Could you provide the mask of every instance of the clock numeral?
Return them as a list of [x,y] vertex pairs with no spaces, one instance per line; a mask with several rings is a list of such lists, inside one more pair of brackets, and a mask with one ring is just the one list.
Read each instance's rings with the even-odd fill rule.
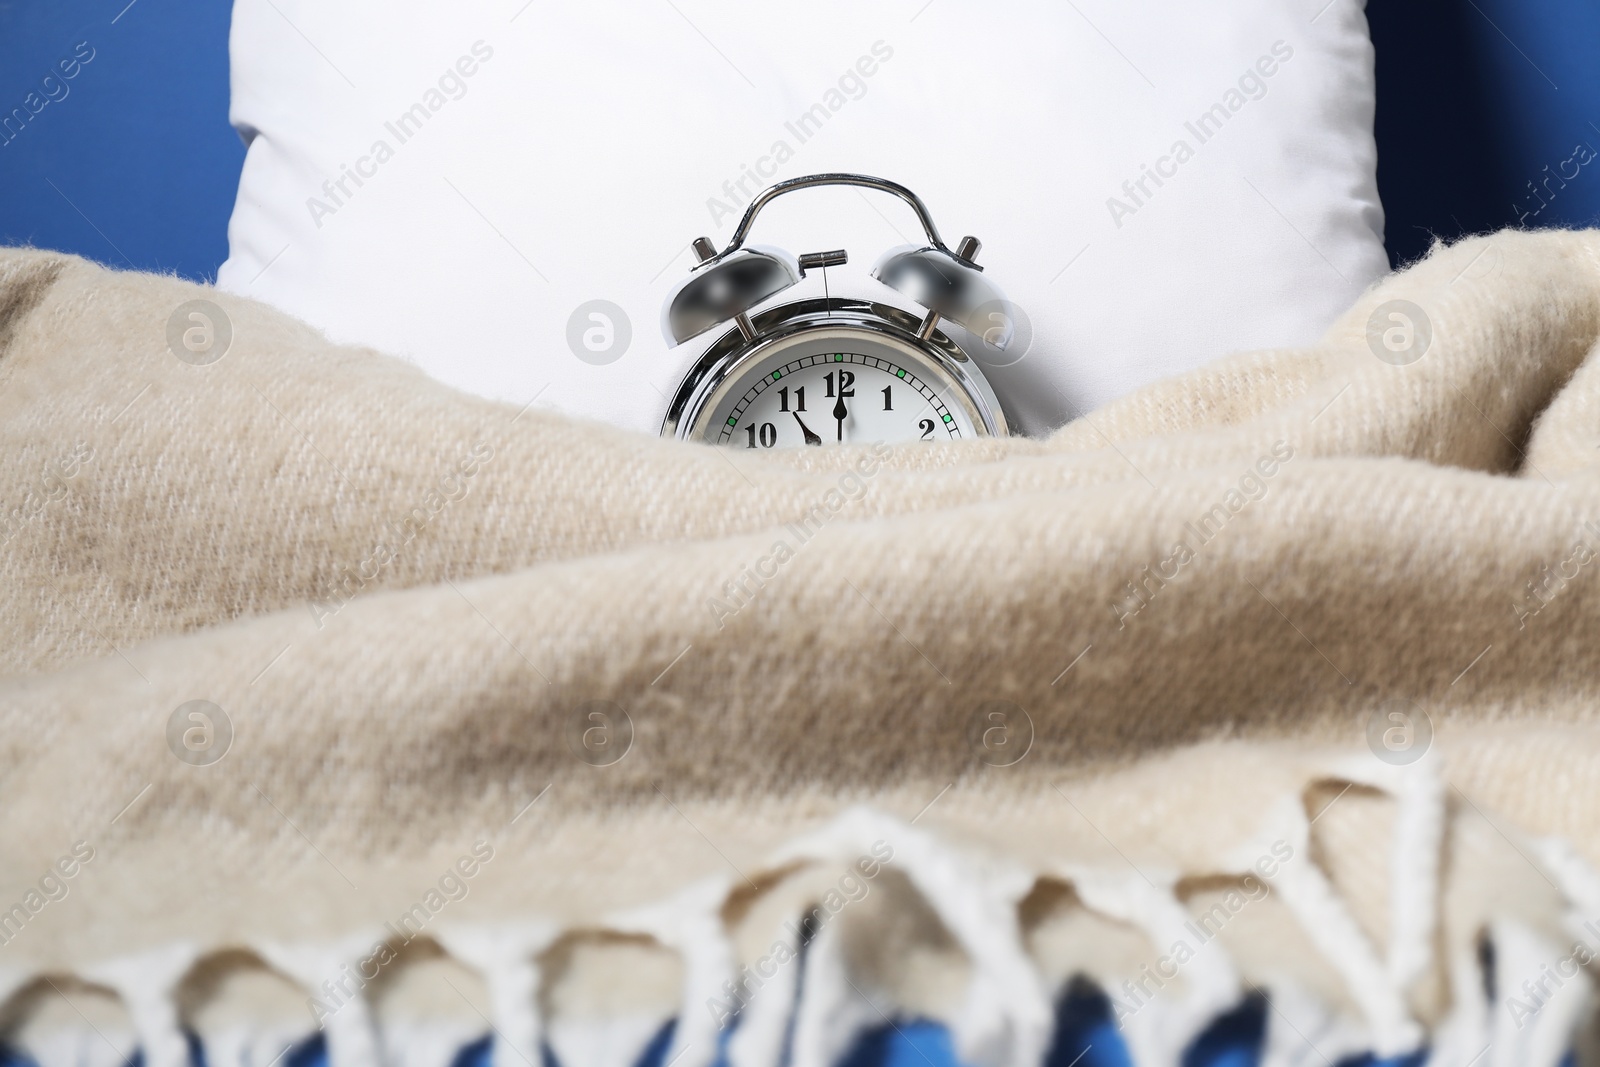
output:
[[756,448],[758,439],[761,446],[767,448],[775,447],[777,434],[774,424],[770,423],[762,423],[758,429],[754,424],[745,427],[748,438],[747,448]]
[[922,431],[922,440],[931,439],[936,427],[934,420],[927,418],[919,420],[919,427]]
[[[838,372],[838,398],[851,398],[855,396],[854,388],[855,376],[853,372],[842,370]],[[834,372],[829,372],[824,375],[827,398],[835,398]]]
[[882,391],[884,399],[883,411],[889,411],[893,410],[891,401],[892,393],[892,386],[886,386]]
[[[795,388],[795,406],[793,410],[797,412],[806,412],[805,393],[805,386]],[[781,387],[779,391],[780,403],[780,412],[791,412],[789,391],[788,387]]]

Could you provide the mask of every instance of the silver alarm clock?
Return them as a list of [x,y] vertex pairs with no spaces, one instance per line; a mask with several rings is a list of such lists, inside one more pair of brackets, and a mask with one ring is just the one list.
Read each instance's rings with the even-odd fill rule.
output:
[[[975,261],[980,243],[966,236],[953,251],[943,243],[925,206],[909,189],[882,179],[856,174],[819,174],[777,183],[753,199],[727,246],[719,252],[705,236],[692,243],[700,262],[664,303],[663,330],[672,347],[727,323],[734,327],[713,342],[676,389],[662,427],[662,436],[751,449],[872,442],[942,441],[1009,433],[1002,407],[971,354],[938,327],[950,320],[999,351],[1012,339],[1013,308]],[[781,249],[744,244],[759,211],[776,197],[802,189],[827,185],[858,186],[894,194],[913,208],[924,230],[927,244],[890,250],[874,266],[871,275],[925,310],[922,316],[872,299],[825,296],[755,309],[800,281],[808,271],[848,262],[845,249],[795,256]]]

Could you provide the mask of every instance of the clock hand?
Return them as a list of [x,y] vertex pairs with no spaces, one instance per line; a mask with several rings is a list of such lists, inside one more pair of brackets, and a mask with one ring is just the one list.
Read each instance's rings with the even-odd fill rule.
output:
[[792,413],[803,432],[806,446],[819,446],[823,443],[819,435],[815,434],[800,418],[798,414]]
[[843,423],[849,414],[848,410],[845,405],[843,395],[837,398],[832,413],[837,423],[837,437],[838,441],[842,442]]

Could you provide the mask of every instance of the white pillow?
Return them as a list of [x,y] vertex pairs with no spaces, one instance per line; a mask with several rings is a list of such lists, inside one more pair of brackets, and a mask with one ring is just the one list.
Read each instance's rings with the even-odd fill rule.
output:
[[[232,119],[249,143],[220,286],[274,303],[331,334],[411,358],[446,383],[495,398],[546,405],[653,433],[694,353],[721,330],[669,351],[658,330],[661,302],[694,262],[688,242],[703,233],[722,247],[752,194],[774,180],[825,171],[860,171],[902,183],[922,196],[949,245],[969,232],[984,240],[980,261],[1023,310],[1032,332],[988,373],[1016,428],[1037,434],[1141,385],[1238,349],[1309,343],[1386,267],[1375,175],[1373,56],[1361,0],[997,0],[818,0],[782,5],[723,0],[433,3],[422,0],[236,0],[232,30]],[[834,295],[887,295],[866,273],[882,250],[921,238],[911,211],[883,194],[824,188],[782,197],[762,214],[751,240],[800,252],[846,247],[851,263],[826,272]],[[621,306],[631,328],[609,331],[578,308],[599,299]],[[822,293],[821,271],[779,299]]]

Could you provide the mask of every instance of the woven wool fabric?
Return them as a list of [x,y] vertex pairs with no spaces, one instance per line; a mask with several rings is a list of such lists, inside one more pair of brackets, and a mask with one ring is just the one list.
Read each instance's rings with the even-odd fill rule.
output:
[[[459,395],[379,353],[336,346],[272,309],[205,288],[34,251],[0,252],[0,660],[0,908],[0,988],[14,1025],[44,1027],[47,982],[72,979],[155,1064],[183,1063],[182,1026],[258,1039],[271,997],[228,996],[227,966],[295,988],[273,1035],[326,1030],[336,1067],[389,1059],[411,1016],[448,1014],[414,976],[453,965],[503,1047],[529,1055],[567,1019],[676,1017],[681,1067],[709,1063],[731,1018],[735,1063],[829,1064],[858,1030],[901,1012],[946,1020],[972,1063],[1037,1063],[1048,1044],[1051,1000],[1079,975],[1107,990],[1138,1060],[1171,1063],[1207,1022],[1252,990],[1270,999],[1268,1058],[1433,1046],[1438,1063],[1547,1063],[1587,1032],[1588,975],[1566,970],[1585,917],[1599,916],[1600,700],[1600,233],[1505,233],[1452,245],[1373,288],[1313,348],[1242,354],[1082,417],[1049,438],[758,454],[665,442]],[[187,301],[220,308],[230,341],[215,363],[176,358]],[[1423,732],[1416,762],[1379,758],[1393,708]],[[1383,343],[1394,300],[1425,330],[1401,353]],[[851,880],[819,932],[794,925]],[[207,714],[196,758],[180,759],[195,706]]]

